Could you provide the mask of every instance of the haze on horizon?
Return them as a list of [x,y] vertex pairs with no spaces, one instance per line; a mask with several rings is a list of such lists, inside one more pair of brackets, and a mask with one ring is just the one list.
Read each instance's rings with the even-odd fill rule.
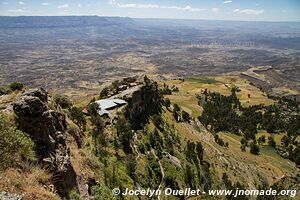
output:
[[81,15],[114,16],[137,18],[190,19],[228,20],[249,21],[300,21],[300,1],[294,0],[279,0],[275,1],[267,0],[255,0],[251,1],[239,0],[215,0],[205,1],[189,0],[185,1],[181,0],[165,0],[161,1],[155,0],[96,0],[42,0],[0,0],[0,15],[5,16],[58,16]]

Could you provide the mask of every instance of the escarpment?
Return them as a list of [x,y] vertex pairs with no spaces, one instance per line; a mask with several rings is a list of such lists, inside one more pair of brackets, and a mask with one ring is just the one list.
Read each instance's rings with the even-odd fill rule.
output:
[[69,191],[75,188],[76,190],[76,176],[70,160],[70,153],[66,143],[66,130],[67,126],[65,114],[60,109],[60,107],[56,106],[48,96],[48,92],[41,88],[32,90],[25,93],[13,104],[13,109],[16,115],[16,121],[19,129],[29,134],[32,139],[35,143],[40,162],[52,172],[53,176],[53,181],[57,193],[63,197],[66,196]]

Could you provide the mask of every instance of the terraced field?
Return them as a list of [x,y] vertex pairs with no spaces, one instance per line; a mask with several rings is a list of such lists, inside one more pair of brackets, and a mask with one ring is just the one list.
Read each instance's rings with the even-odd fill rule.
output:
[[[226,133],[219,133],[220,137],[229,144],[228,148],[219,146],[214,140],[213,134],[207,131],[197,120],[194,125],[183,123],[175,123],[176,128],[183,139],[182,142],[185,143],[189,140],[196,141],[201,141],[205,147],[206,157],[212,162],[216,172],[221,178],[223,171],[231,175],[232,180],[238,181],[242,180],[248,182],[250,189],[261,175],[267,177],[267,182],[271,184],[286,176],[293,176],[299,172],[294,163],[279,156],[274,149],[270,147],[266,144],[262,144],[260,148],[261,150],[258,156],[250,154],[248,146],[245,153],[240,150],[242,136]],[[232,86],[239,87],[241,91],[236,94],[244,106],[263,104],[268,105],[275,102],[267,98],[265,93],[264,93],[254,86],[250,85],[248,81],[244,80],[237,76],[218,76],[216,77],[194,77],[183,80],[169,80],[164,82],[170,86],[174,85],[179,88],[179,92],[167,96],[173,104],[177,103],[182,109],[190,113],[193,118],[197,118],[202,113],[202,107],[198,105],[197,99],[195,95],[201,93],[205,88],[212,92],[218,92],[225,95],[229,95]],[[284,134],[275,134],[275,142],[279,145]],[[256,136],[257,138],[263,135],[268,138],[269,134],[264,131],[260,131]],[[168,110],[165,115],[166,119],[172,121],[171,113]],[[248,96],[250,93],[250,99]]]

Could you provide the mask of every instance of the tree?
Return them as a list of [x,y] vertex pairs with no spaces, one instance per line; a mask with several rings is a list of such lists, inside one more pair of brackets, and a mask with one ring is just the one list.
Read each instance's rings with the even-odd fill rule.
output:
[[163,123],[164,123],[162,118],[161,115],[156,114],[152,116],[152,120],[155,126],[161,131],[163,130]]
[[250,153],[255,154],[253,155],[258,155],[260,150],[259,151],[259,146],[257,144],[256,140],[255,140],[251,142],[250,145]]
[[223,140],[219,137],[220,136],[216,134],[214,137],[216,143],[220,145],[220,146],[224,146],[225,144]]
[[164,180],[166,187],[168,187],[174,190],[178,189],[179,187],[178,188],[178,183],[177,183],[175,175],[174,175],[169,174],[165,176],[164,179]]
[[191,162],[194,161],[195,161],[196,157],[195,150],[195,143],[190,141],[190,140],[187,141],[186,150],[186,156],[187,160]]
[[172,91],[169,87],[169,86],[164,83],[164,85],[162,89],[161,88],[161,93],[164,95],[171,95],[172,93]]
[[246,146],[245,145],[241,145],[240,148],[244,153],[246,150]]
[[145,74],[144,78],[144,82],[146,85],[150,85],[151,81]]
[[244,136],[241,140],[241,147],[240,147],[243,152],[247,151],[246,150],[246,146],[248,146],[248,142],[246,138]]
[[222,180],[227,189],[233,189],[232,181],[231,181],[226,173],[223,173],[222,178]]
[[100,115],[98,113],[99,108],[99,104],[95,103],[97,102],[93,102],[89,104],[87,109],[89,114],[93,117],[94,116]]
[[165,98],[165,101],[164,101],[166,108],[169,108],[171,104],[171,102],[169,98]]
[[77,107],[71,107],[69,111],[70,115],[70,117],[74,122],[76,124],[80,127],[84,129],[85,129],[86,124],[86,120],[82,112],[82,109]]
[[104,126],[104,124],[98,112],[99,108],[99,105],[95,102],[89,104],[87,109],[89,114],[90,114],[91,118],[91,122],[95,125],[97,129],[102,130],[103,130]]
[[61,108],[65,109],[69,109],[72,105],[72,103],[68,97],[66,95],[56,94],[54,97],[54,99],[55,103],[61,106]]
[[173,109],[173,115],[175,119],[177,122],[180,121],[180,106],[179,108],[178,104],[174,104]]
[[300,145],[299,143],[295,149],[294,148],[294,153],[293,153],[295,157],[294,159],[297,166],[300,166]]
[[188,122],[190,121],[190,117],[189,113],[185,112],[187,111],[182,110],[182,117],[183,121]]
[[248,146],[248,142],[246,138],[244,136],[241,140],[241,144],[247,146]]
[[197,156],[200,162],[202,163],[203,161],[203,156],[204,150],[202,144],[199,142],[196,143],[196,148]]
[[185,168],[185,183],[191,188],[195,188],[195,182],[194,178],[195,176],[194,172],[192,168],[188,163]]
[[109,93],[109,90],[106,86],[105,89],[104,87],[100,93],[99,97],[101,98],[99,99],[107,98]]
[[275,148],[276,147],[276,143],[273,136],[269,136],[268,139],[268,143],[271,147]]
[[104,133],[104,129],[105,125],[102,120],[98,112],[99,105],[97,103],[93,102],[88,105],[88,111],[91,116],[91,121],[94,126],[95,126],[92,130],[92,134],[95,145],[95,148],[96,154],[100,154],[100,156],[105,157],[106,153],[105,147],[107,146],[107,142]]
[[136,161],[135,157],[131,154],[127,156],[126,161],[126,166],[128,174],[135,182],[136,180]]
[[96,200],[101,200],[114,199],[114,197],[111,191],[111,189],[104,185],[105,186],[100,186],[96,185],[92,187],[92,195],[95,199]]
[[286,147],[290,144],[290,138],[286,135],[284,135],[281,140],[281,141],[285,148]]
[[131,154],[132,152],[131,143],[133,136],[132,130],[131,130],[129,122],[126,120],[124,116],[119,116],[116,122],[116,125],[117,133],[120,139],[121,145],[122,143],[123,151],[127,154]]
[[260,145],[265,143],[266,142],[265,137],[265,135],[262,135],[262,136],[258,138],[258,142]]

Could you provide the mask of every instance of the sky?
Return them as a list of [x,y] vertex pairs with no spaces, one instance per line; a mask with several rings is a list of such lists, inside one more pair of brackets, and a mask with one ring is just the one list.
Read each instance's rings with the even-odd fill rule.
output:
[[54,16],[77,15],[119,16],[123,17],[142,18],[196,19],[225,20],[258,21],[300,21],[300,0],[205,0],[131,0],[0,0],[0,15],[11,16]]

